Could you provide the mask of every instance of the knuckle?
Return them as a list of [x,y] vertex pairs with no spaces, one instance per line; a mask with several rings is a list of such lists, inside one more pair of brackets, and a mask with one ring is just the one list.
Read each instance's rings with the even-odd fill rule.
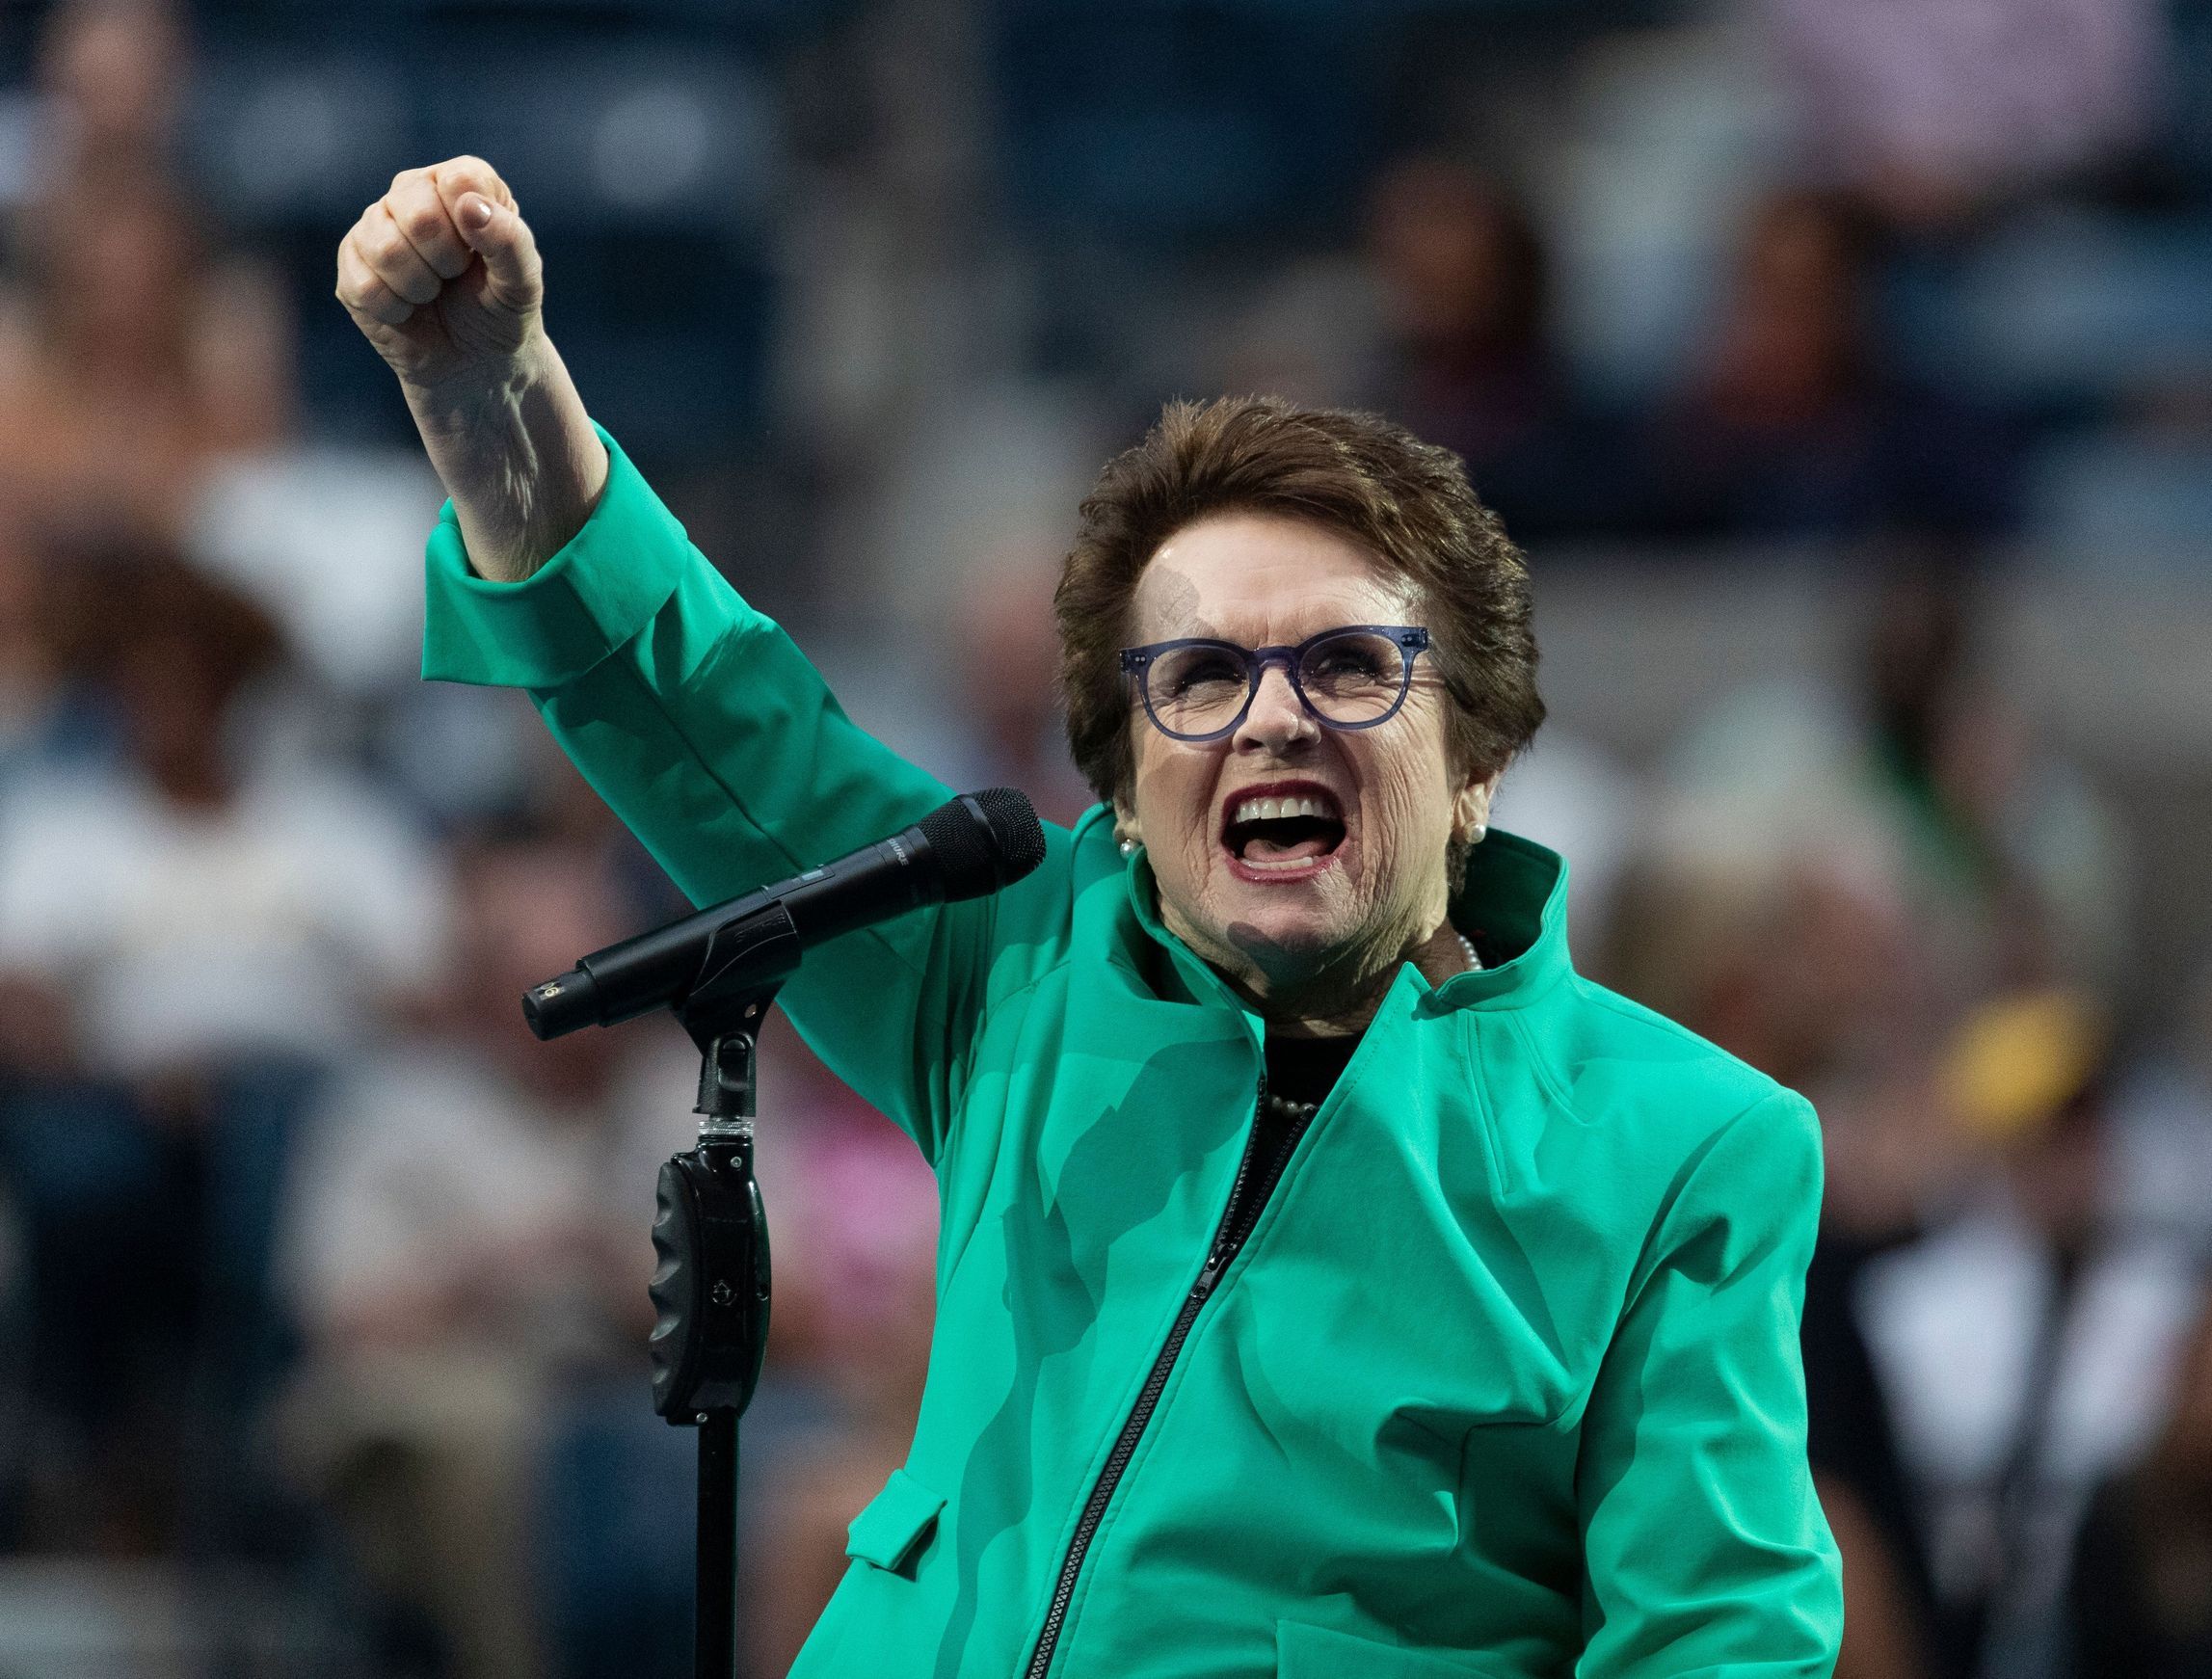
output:
[[434,202],[416,202],[409,205],[402,217],[395,218],[398,227],[410,240],[419,243],[434,241],[445,231],[446,218],[441,207]]

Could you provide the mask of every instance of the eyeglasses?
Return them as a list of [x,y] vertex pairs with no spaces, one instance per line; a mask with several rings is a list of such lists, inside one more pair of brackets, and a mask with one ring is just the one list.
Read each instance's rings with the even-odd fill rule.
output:
[[1245,720],[1267,665],[1280,663],[1305,710],[1320,723],[1337,730],[1369,729],[1387,721],[1401,707],[1411,685],[1414,657],[1431,645],[1429,630],[1415,626],[1351,626],[1323,630],[1296,645],[1247,649],[1234,642],[1209,638],[1182,638],[1121,651],[1120,667],[1133,678],[1153,725],[1172,738],[1196,743],[1232,733]]

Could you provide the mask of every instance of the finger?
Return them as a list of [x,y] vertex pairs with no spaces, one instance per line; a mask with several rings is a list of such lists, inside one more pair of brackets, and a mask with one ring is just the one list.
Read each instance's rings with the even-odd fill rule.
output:
[[401,326],[413,312],[413,306],[398,295],[375,273],[360,251],[356,237],[350,234],[339,251],[336,297],[351,313],[388,326]]
[[391,185],[396,191],[405,182],[433,178],[442,173],[452,179],[454,190],[448,197],[449,201],[465,191],[477,190],[511,208],[516,206],[513,194],[495,169],[482,158],[469,154],[461,154],[436,165],[403,170],[394,176]]
[[542,263],[531,230],[512,206],[494,202],[477,192],[464,195],[455,213],[465,238],[484,259],[489,292],[495,301],[514,310],[536,308],[542,296]]
[[391,291],[413,305],[420,306],[436,300],[444,282],[401,230],[386,202],[379,201],[364,214],[356,244],[371,270]]
[[435,185],[449,215],[455,216],[462,199],[470,193],[477,193],[495,204],[511,209],[517,208],[516,201],[505,181],[492,166],[480,157],[466,154],[443,161],[423,173]]
[[397,178],[383,201],[392,221],[423,262],[441,280],[455,279],[467,269],[471,253],[454,226],[434,179],[428,172],[410,172]]

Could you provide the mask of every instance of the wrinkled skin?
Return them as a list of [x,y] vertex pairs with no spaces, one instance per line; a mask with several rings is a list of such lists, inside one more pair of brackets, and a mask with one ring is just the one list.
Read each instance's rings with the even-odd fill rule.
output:
[[[1266,1018],[1296,1033],[1361,1030],[1406,958],[1437,983],[1467,966],[1446,919],[1448,840],[1485,825],[1499,776],[1451,764],[1446,726],[1452,702],[1424,652],[1402,710],[1378,728],[1349,732],[1327,729],[1305,712],[1280,665],[1269,666],[1245,720],[1227,737],[1198,744],[1177,741],[1155,730],[1133,696],[1133,787],[1116,806],[1118,833],[1144,845],[1159,887],[1161,919]],[[1249,647],[1296,643],[1321,629],[1351,624],[1425,625],[1418,591],[1346,537],[1319,525],[1272,515],[1236,513],[1211,516],[1172,535],[1142,573],[1133,597],[1131,646],[1193,635],[1220,636]],[[1306,880],[1252,882],[1235,873],[1223,837],[1223,802],[1241,789],[1293,777],[1319,782],[1334,795],[1347,830],[1329,866]]]

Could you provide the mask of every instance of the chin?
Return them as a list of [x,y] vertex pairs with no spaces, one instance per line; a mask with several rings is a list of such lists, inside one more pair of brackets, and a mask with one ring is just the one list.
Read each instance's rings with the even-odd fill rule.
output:
[[1344,945],[1353,934],[1339,907],[1276,887],[1242,887],[1224,896],[1215,919],[1226,944],[1256,958],[1267,952],[1316,959]]

